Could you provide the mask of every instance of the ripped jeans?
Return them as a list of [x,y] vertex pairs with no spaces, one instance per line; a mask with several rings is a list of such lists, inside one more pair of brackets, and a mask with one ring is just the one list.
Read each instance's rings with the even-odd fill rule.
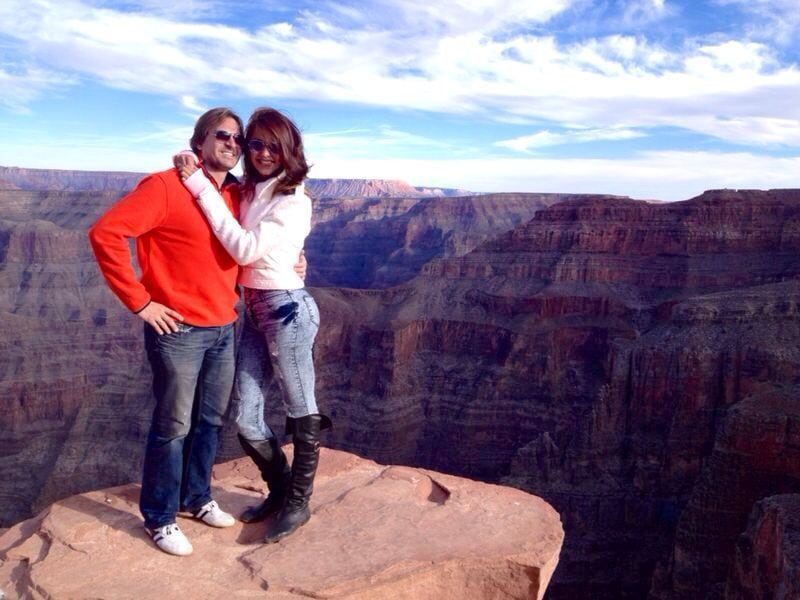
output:
[[239,402],[236,420],[239,432],[246,440],[257,441],[275,436],[264,420],[265,392],[272,376],[277,380],[287,415],[296,418],[318,413],[315,397],[315,377],[312,349],[320,320],[318,308],[313,298],[305,289],[289,290],[264,290],[245,288],[244,293],[246,312],[238,353],[235,385],[239,398]]

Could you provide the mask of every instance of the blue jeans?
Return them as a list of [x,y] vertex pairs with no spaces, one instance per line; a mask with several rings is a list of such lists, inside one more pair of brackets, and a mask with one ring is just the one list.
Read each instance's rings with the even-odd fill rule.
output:
[[145,346],[153,373],[153,391],[156,403],[147,440],[144,462],[140,508],[147,528],[154,528],[175,522],[177,510],[195,511],[211,500],[210,487],[211,471],[217,451],[218,439],[232,389],[235,365],[233,324],[217,327],[195,327],[180,323],[178,332],[158,336],[149,325],[145,325]]
[[291,290],[263,290],[244,288],[246,314],[237,359],[236,383],[239,399],[239,406],[236,420],[241,436],[252,441],[268,439],[274,435],[264,420],[265,398],[264,392],[272,375],[279,384],[284,405],[289,417],[296,418],[318,413],[315,397],[315,376],[312,351],[320,320],[317,306],[313,298],[305,289]]

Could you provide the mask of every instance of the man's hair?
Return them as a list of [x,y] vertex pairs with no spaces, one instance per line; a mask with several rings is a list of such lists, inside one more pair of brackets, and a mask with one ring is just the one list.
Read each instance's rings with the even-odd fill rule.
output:
[[[245,138],[249,143],[256,128],[263,129],[273,136],[278,143],[283,173],[274,191],[275,195],[291,193],[307,176],[309,169],[304,153],[302,138],[299,129],[290,119],[279,111],[272,108],[263,107],[255,110],[249,119],[245,132]],[[252,163],[249,150],[245,147],[244,152],[244,168],[246,197],[252,195],[256,183],[264,179],[256,169]]]
[[217,107],[209,110],[199,117],[196,123],[192,137],[190,139],[190,147],[200,158],[201,148],[209,131],[216,126],[223,120],[229,117],[233,119],[237,122],[240,132],[244,129],[241,118],[231,109],[226,107]]

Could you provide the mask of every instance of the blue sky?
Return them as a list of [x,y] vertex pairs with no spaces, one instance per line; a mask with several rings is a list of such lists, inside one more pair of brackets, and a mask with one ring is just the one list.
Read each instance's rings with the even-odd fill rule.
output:
[[168,167],[171,153],[186,146],[195,117],[211,106],[229,105],[246,117],[255,106],[274,106],[290,114],[302,129],[315,177],[402,179],[414,185],[455,187],[479,191],[590,192],[669,200],[688,198],[710,188],[800,187],[800,10],[797,0],[398,0],[307,2],[188,0],[170,3],[157,1],[2,0],[0,16],[0,165],[21,167],[149,171]]

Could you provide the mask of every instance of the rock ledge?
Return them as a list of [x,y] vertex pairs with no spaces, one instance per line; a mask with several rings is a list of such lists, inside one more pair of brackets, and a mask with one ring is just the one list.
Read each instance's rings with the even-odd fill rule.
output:
[[[132,484],[78,495],[59,501],[34,518],[15,525],[0,536],[0,585],[7,598],[88,599],[255,598],[296,599],[300,598],[395,599],[541,599],[557,563],[564,535],[558,514],[543,500],[512,488],[496,486],[415,468],[382,465],[342,452],[324,449],[312,504],[314,516],[306,526],[279,544],[265,545],[260,542],[267,524],[237,525],[228,529],[213,529],[191,519],[179,517],[179,523],[196,548],[192,557],[172,557],[156,550],[144,532],[137,507],[139,485]],[[214,495],[223,507],[237,513],[260,496],[261,486],[254,466],[245,458],[215,466]]]

